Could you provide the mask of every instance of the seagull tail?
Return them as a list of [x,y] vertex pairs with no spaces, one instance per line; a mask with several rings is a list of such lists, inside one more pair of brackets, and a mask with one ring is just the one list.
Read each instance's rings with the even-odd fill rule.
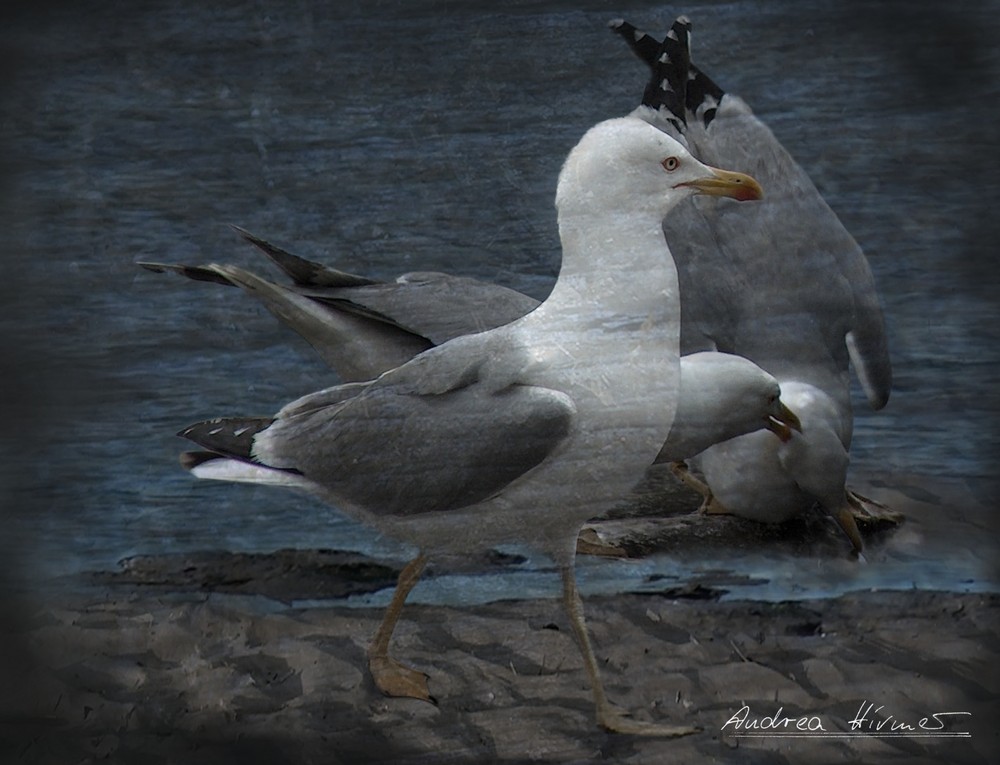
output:
[[184,429],[177,434],[192,441],[206,451],[184,452],[180,458],[181,465],[197,478],[307,488],[305,479],[295,470],[271,467],[260,462],[252,455],[254,438],[274,422],[272,418],[222,418],[199,422]]
[[202,479],[296,488],[309,491],[311,487],[300,475],[294,472],[256,464],[218,455],[210,452],[185,452],[180,456],[181,465],[197,478]]
[[245,240],[259,249],[283,272],[299,287],[352,287],[376,284],[376,280],[334,269],[292,254],[237,226],[231,224],[231,228]]

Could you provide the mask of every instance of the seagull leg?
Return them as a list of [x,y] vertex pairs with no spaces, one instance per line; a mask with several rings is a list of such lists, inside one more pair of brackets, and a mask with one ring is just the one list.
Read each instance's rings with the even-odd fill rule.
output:
[[697,512],[704,514],[729,514],[729,512],[713,494],[708,484],[695,477],[691,472],[686,462],[682,461],[670,462],[670,470],[676,478],[702,496],[703,500]]
[[683,483],[696,492],[707,498],[711,495],[711,490],[708,485],[694,476],[686,462],[682,461],[669,462],[669,467],[674,476]]
[[585,622],[582,602],[576,586],[573,563],[561,565],[564,603],[584,661],[584,665],[590,681],[596,708],[597,725],[610,732],[667,737],[677,737],[700,732],[700,728],[692,726],[675,726],[644,722],[630,719],[627,714],[610,703],[605,694]]
[[833,515],[835,519],[852,543],[854,553],[860,555],[863,551],[863,542],[850,505],[845,503],[839,507]]
[[436,703],[428,690],[427,675],[404,665],[389,656],[388,650],[391,637],[400,615],[406,598],[418,581],[427,563],[427,557],[421,554],[406,565],[400,573],[394,594],[381,623],[368,649],[369,670],[376,685],[385,695],[395,697],[408,697]]
[[879,524],[898,524],[902,522],[904,516],[885,505],[845,488],[845,502],[833,516],[852,542],[853,550],[856,554],[861,554],[863,546],[862,540],[858,526],[858,522],[869,527],[875,526]]

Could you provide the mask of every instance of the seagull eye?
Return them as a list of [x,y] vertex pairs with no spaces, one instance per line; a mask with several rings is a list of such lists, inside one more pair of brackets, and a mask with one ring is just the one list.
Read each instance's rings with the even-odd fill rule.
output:
[[666,171],[671,172],[677,169],[679,165],[679,160],[676,156],[672,156],[663,160],[661,164]]

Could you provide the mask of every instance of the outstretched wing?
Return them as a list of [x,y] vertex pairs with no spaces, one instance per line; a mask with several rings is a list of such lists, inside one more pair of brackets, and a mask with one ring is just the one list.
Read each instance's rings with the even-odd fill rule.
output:
[[537,307],[539,301],[508,288],[469,278],[431,272],[416,272],[403,275],[393,282],[378,282],[303,259],[240,229],[236,229],[245,239],[261,249],[295,284],[282,286],[236,266],[214,264],[201,266],[142,263],[138,264],[155,272],[174,272],[194,280],[237,286],[258,299],[274,316],[305,339],[343,380],[368,380],[401,365],[423,351],[459,336],[488,330],[514,321]]
[[[433,272],[416,272],[403,275],[393,282],[381,282],[334,269],[294,255],[238,227],[233,227],[243,238],[260,249],[295,282],[297,294],[338,309],[389,324],[439,345],[458,336],[495,328],[519,318],[538,306],[537,300],[505,287],[469,278]],[[184,273],[192,279],[198,276]]]

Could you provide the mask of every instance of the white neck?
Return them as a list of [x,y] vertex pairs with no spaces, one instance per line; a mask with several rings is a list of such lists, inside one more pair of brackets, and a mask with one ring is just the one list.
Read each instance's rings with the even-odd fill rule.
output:
[[577,325],[604,326],[608,330],[638,331],[662,334],[679,319],[679,300],[676,268],[664,237],[661,220],[653,214],[617,214],[604,216],[560,214],[559,226],[563,252],[562,264],[557,282],[544,305],[548,314],[563,313],[572,316]]
[[559,217],[564,260],[557,282],[546,302],[522,320],[532,342],[522,346],[533,361],[526,382],[554,387],[572,395],[578,408],[590,410],[595,419],[642,431],[650,449],[650,463],[667,436],[676,406],[679,383],[679,294],[676,270],[656,215],[614,214]]

